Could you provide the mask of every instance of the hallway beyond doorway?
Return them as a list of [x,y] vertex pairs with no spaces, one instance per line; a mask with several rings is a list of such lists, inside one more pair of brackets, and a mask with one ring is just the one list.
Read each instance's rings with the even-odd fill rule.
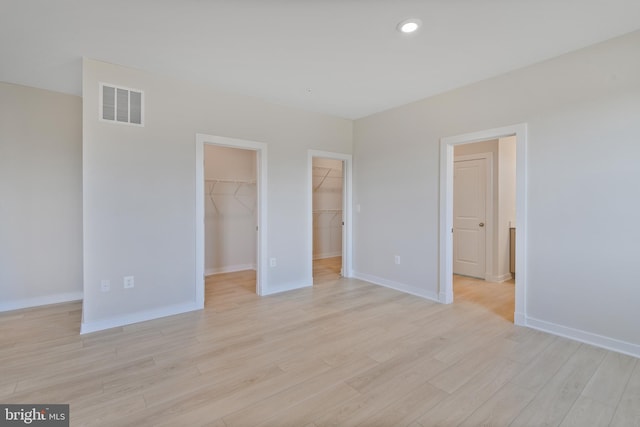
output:
[[514,279],[499,283],[488,282],[480,279],[457,275],[453,275],[453,284],[455,296],[455,302],[462,301],[469,302],[485,309],[511,322],[514,321],[515,288],[515,283]]

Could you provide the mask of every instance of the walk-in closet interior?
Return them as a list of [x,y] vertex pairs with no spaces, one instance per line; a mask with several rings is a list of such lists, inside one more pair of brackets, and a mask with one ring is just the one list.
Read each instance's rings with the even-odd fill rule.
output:
[[314,283],[337,279],[341,276],[343,241],[343,161],[329,158],[314,157],[312,161],[313,221],[313,271]]
[[204,146],[205,194],[205,269],[207,294],[213,286],[219,287],[223,282],[228,286],[240,286],[255,293],[257,200],[256,183],[256,151],[208,144]]

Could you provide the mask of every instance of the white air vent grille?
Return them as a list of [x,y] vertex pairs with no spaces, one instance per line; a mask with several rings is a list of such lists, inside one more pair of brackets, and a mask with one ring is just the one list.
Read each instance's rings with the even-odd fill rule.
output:
[[144,110],[143,97],[143,92],[139,90],[127,88],[101,83],[100,86],[100,119],[106,121],[143,126],[143,114]]

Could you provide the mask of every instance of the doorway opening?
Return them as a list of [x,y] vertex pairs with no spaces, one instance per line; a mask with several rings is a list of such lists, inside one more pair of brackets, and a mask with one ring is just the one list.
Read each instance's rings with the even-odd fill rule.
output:
[[342,276],[343,211],[343,161],[338,159],[312,157],[312,187],[313,241],[313,284],[317,284],[337,280]]
[[255,292],[256,248],[256,209],[257,203],[256,180],[257,163],[255,150],[206,144],[204,148],[205,214],[205,287],[207,294],[213,296],[215,291],[227,293],[242,291]]
[[[466,262],[475,269],[472,274],[463,269],[461,273],[477,277],[488,282],[504,282],[515,272],[514,294],[515,300],[513,315],[514,324],[524,325],[526,317],[526,244],[526,158],[526,123],[445,138],[441,139],[440,262],[440,302],[452,304],[454,297],[454,272],[460,272],[460,261]],[[500,153],[488,155],[487,146],[472,144],[490,141],[504,144],[503,156],[508,157],[515,154],[515,163],[504,159],[503,166],[515,165],[515,211],[509,213],[508,202],[501,208],[498,203],[501,187],[496,182],[499,176]],[[467,224],[454,221],[454,201],[456,197],[454,186],[456,167],[456,153],[459,157],[460,165],[458,181],[473,181],[475,176],[477,195],[468,189],[458,195],[458,208],[463,207],[462,212],[457,212],[460,220],[468,220]],[[473,204],[468,201],[482,196],[484,190],[484,197],[489,192],[491,204],[487,218],[486,206],[478,208],[482,203]],[[471,243],[471,249],[457,247],[465,238]],[[517,238],[514,245],[512,236],[517,229]],[[484,260],[478,250],[485,249]],[[509,175],[509,171],[503,171],[504,175]],[[462,274],[455,277],[465,278]],[[497,200],[492,193],[497,193]]]
[[507,320],[513,323],[514,307],[514,283],[509,261],[510,247],[510,228],[515,225],[516,185],[516,136],[511,136],[486,141],[456,145],[454,149],[453,210],[453,285],[454,297],[464,300],[476,305],[480,305]]
[[264,258],[266,241],[266,145],[262,143],[208,135],[196,134],[196,301],[200,307],[204,307],[205,297],[205,283],[219,286],[229,286],[263,295],[266,290],[264,266],[266,265]]
[[308,186],[308,206],[309,214],[308,231],[309,245],[308,254],[310,283],[315,284],[333,282],[341,277],[351,277],[351,155],[319,151],[308,150],[309,181]]

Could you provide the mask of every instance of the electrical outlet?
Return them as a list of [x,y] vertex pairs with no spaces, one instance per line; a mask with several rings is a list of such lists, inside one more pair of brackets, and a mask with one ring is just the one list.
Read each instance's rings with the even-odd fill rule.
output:
[[270,258],[269,265],[270,263],[270,267],[276,267],[277,265],[277,260],[274,256],[273,258]]
[[109,292],[110,290],[110,281],[105,279],[101,280],[100,288],[101,292]]
[[123,280],[123,284],[125,289],[133,288],[134,286],[134,276],[125,276]]
[[395,264],[398,265],[400,264],[400,257],[399,255],[395,255],[394,260]]

